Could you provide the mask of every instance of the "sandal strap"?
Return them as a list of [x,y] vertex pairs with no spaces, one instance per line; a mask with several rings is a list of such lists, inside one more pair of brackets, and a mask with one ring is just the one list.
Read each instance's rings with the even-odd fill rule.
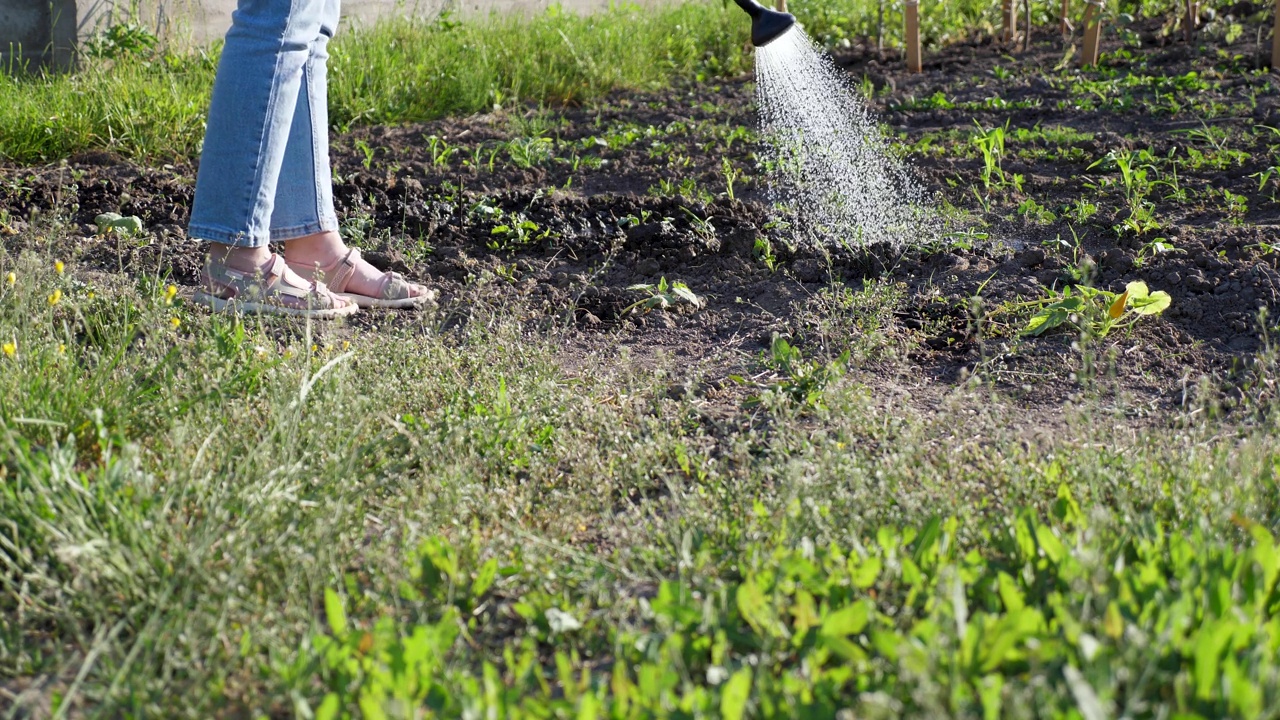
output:
[[278,298],[293,298],[318,309],[332,309],[336,306],[334,297],[323,283],[312,281],[303,286],[291,284],[286,280],[287,263],[279,254],[273,254],[270,264],[263,270],[252,273],[236,270],[219,263],[210,263],[204,268],[205,283],[217,291],[217,295],[226,301],[241,297],[269,301],[274,296]]
[[348,286],[356,273],[356,263],[360,261],[361,256],[357,248],[351,247],[344,256],[328,266],[321,266],[317,263],[309,267],[294,265],[293,269],[305,278],[316,281],[322,280],[334,293],[341,293],[346,292]]
[[388,271],[383,275],[380,286],[379,294],[379,298],[385,300],[397,300],[411,297],[411,285],[404,277],[397,273]]

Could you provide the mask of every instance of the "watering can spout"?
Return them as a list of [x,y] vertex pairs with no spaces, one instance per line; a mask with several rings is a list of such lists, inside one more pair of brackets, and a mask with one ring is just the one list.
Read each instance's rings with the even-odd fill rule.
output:
[[736,4],[751,16],[752,20],[751,40],[753,45],[757,47],[764,46],[783,34],[795,24],[796,20],[794,16],[788,13],[767,9],[754,0],[735,0]]

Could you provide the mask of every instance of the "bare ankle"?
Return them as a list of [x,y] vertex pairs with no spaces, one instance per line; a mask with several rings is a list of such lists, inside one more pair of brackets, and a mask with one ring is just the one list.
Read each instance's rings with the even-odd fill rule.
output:
[[215,243],[210,243],[209,258],[210,262],[221,264],[227,267],[244,272],[253,272],[266,266],[271,259],[272,255],[268,247],[241,247]]
[[325,264],[332,259],[336,259],[345,253],[346,247],[338,232],[334,231],[323,232],[292,239],[285,242],[285,253],[287,258],[308,261],[320,261]]

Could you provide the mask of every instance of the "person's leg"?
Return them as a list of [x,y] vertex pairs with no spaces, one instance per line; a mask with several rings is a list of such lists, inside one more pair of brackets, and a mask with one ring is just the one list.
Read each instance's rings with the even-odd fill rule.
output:
[[301,69],[301,79],[275,193],[273,212],[270,218],[270,234],[273,241],[286,243],[286,253],[291,255],[290,247],[293,241],[299,238],[336,231],[338,227],[332,192],[332,176],[329,156],[327,76],[328,43],[335,33],[339,15],[337,0],[321,0],[325,10],[321,15],[317,33],[310,46],[309,53]]
[[302,72],[302,81],[284,158],[271,221],[271,237],[285,242],[285,254],[289,264],[305,276],[312,276],[322,269],[330,279],[341,278],[341,287],[333,287],[339,292],[390,300],[430,299],[432,294],[426,287],[397,280],[379,271],[350,250],[340,237],[332,196],[332,175],[329,158],[327,95],[327,44],[334,34],[339,17],[339,0],[325,0],[321,24]]
[[315,287],[290,270],[274,263],[268,247],[274,200],[302,78],[302,70],[319,29],[326,0],[239,0],[221,57],[210,107],[189,228],[190,236],[210,242],[210,265],[205,276],[212,300],[233,297],[248,287],[245,276],[264,273],[287,304],[309,303],[329,308],[342,308],[351,304]]

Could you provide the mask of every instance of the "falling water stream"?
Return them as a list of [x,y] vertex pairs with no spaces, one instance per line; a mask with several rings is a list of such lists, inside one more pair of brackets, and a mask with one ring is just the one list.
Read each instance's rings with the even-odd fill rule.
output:
[[924,192],[912,181],[903,162],[891,153],[859,93],[829,58],[820,53],[798,25],[756,51],[757,101],[765,140],[763,156],[771,176],[770,198],[787,218],[797,241],[827,246],[856,248],[883,243],[899,248],[934,238],[938,231],[936,216],[927,210]]

